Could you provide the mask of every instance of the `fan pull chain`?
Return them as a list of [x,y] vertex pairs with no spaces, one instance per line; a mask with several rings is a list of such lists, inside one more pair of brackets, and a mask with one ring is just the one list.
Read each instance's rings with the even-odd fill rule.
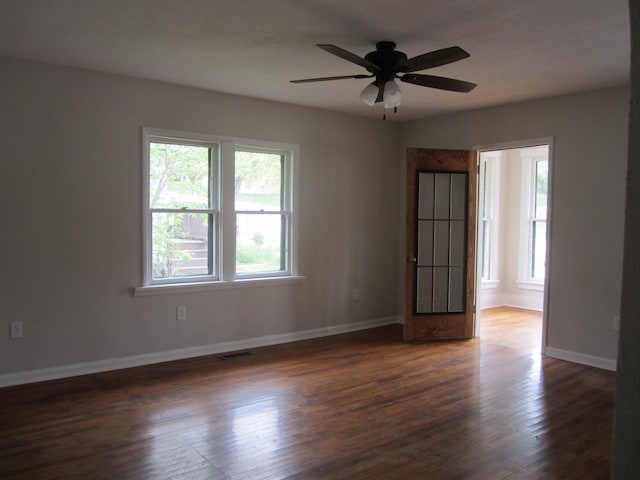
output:
[[[383,112],[383,121],[387,120],[386,119],[386,109],[384,109]],[[398,106],[394,107],[394,114],[397,114],[397,107]]]

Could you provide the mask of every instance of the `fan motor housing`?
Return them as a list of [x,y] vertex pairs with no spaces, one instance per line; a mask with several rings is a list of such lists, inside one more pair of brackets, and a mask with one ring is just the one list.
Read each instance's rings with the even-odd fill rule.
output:
[[406,63],[408,57],[405,53],[395,50],[396,44],[390,41],[381,41],[376,44],[376,50],[365,55],[365,59],[380,67],[381,71],[377,71],[372,68],[366,67],[369,72],[374,73],[384,73],[392,76],[401,69],[402,65]]

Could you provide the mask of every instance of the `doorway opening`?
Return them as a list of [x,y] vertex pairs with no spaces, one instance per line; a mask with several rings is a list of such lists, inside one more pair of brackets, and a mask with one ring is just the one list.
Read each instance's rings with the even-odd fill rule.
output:
[[547,275],[550,263],[549,239],[550,235],[552,139],[539,139],[530,141],[475,147],[478,151],[479,178],[478,199],[477,282],[475,336],[481,336],[483,310],[488,321],[493,318],[491,309],[509,308],[540,313],[531,317],[541,319],[540,351],[544,352],[546,341],[546,327]]

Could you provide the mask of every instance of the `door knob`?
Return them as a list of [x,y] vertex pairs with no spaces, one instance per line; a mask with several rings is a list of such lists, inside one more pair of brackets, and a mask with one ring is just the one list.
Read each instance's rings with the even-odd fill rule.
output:
[[412,263],[416,263],[417,261],[416,257],[409,257],[408,256],[407,261]]

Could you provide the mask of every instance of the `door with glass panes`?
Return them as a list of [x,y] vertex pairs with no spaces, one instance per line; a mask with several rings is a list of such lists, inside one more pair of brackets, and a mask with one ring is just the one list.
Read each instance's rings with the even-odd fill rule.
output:
[[473,334],[475,303],[475,247],[476,213],[477,157],[476,151],[420,149],[410,148],[408,152],[407,185],[407,199],[405,313],[404,341],[421,341],[471,338]]

